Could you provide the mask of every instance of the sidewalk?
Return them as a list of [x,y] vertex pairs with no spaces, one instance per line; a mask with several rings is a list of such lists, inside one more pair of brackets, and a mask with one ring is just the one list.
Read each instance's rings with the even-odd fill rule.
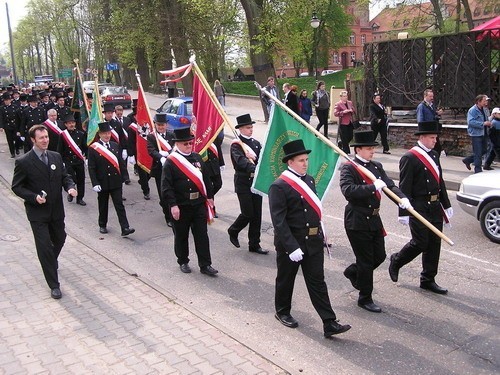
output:
[[59,273],[63,298],[57,301],[50,298],[50,291],[45,282],[36,254],[31,233],[21,201],[10,192],[5,181],[1,179],[0,184],[0,259],[0,374],[72,373],[124,374],[282,374],[286,372],[249,349],[161,292],[125,271],[83,244],[69,236],[61,254]]

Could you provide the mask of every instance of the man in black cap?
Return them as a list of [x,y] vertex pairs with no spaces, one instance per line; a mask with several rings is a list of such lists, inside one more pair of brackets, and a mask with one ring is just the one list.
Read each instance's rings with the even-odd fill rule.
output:
[[[409,198],[413,208],[439,230],[443,229],[443,220],[447,221],[454,215],[444,182],[438,154],[434,149],[439,132],[437,122],[418,122],[418,131],[414,134],[419,136],[418,144],[403,155],[399,163],[400,171],[400,178],[399,189]],[[440,287],[435,281],[435,276],[437,275],[441,244],[441,238],[435,234],[416,218],[410,216],[406,210],[400,209],[398,219],[401,224],[410,226],[412,238],[399,252],[391,255],[390,260],[389,273],[392,281],[397,282],[400,268],[422,253],[422,263],[423,269],[420,276],[420,288],[440,294],[447,294],[447,289]]]
[[[28,132],[30,128],[34,125],[38,124],[42,124],[46,118],[46,114],[43,109],[38,106],[38,100],[36,96],[30,95],[27,99],[29,105],[20,112],[20,117],[21,119],[18,134],[23,139],[24,143],[24,152],[26,153],[30,150],[32,146]],[[51,147],[49,142],[49,149],[53,152],[57,147],[57,143]]]
[[63,92],[59,92],[57,93],[57,97],[56,106],[53,108],[57,111],[58,115],[58,120],[63,121],[71,112],[70,107],[66,106],[64,94]]
[[5,132],[11,158],[15,158],[15,154],[19,154],[19,150],[17,149],[15,144],[16,140],[16,134],[18,130],[20,121],[17,107],[12,104],[12,96],[6,92],[2,94],[3,104],[0,108],[0,128]]
[[162,209],[167,225],[171,227],[172,225],[170,209],[161,192],[162,174],[163,165],[165,164],[166,160],[172,149],[172,143],[173,133],[168,131],[167,130],[167,119],[166,114],[157,113],[154,117],[154,125],[157,132],[151,132],[147,137],[147,147],[149,155],[151,156],[153,160],[150,174],[155,180],[159,199],[159,203]]
[[[86,206],[86,202],[83,200],[85,193],[85,169],[84,164],[87,151],[86,134],[82,131],[76,129],[76,119],[70,114],[64,121],[65,130],[60,133],[59,137],[57,150],[61,155],[64,163],[68,172],[76,183],[78,193],[76,203],[82,206]],[[72,203],[73,200],[73,196],[68,195],[67,200]]]
[[66,90],[67,97],[65,99],[65,105],[70,108],[71,108],[73,99],[73,88],[69,87]]
[[240,134],[238,139],[233,140],[230,149],[231,159],[235,170],[234,183],[235,189],[239,202],[241,212],[233,224],[228,228],[228,232],[230,241],[235,247],[240,248],[238,237],[239,233],[248,225],[249,251],[259,254],[267,254],[268,250],[262,249],[260,245],[261,226],[262,216],[262,196],[251,192],[251,186],[253,182],[254,175],[261,149],[261,144],[252,137],[254,122],[248,113],[237,117],[237,125],[234,127],[239,130]]
[[108,208],[109,196],[112,199],[118,218],[121,228],[121,236],[127,236],[135,232],[135,229],[130,228],[122,198],[122,174],[125,167],[124,161],[119,154],[119,147],[117,143],[111,140],[111,128],[108,122],[99,123],[99,128],[98,132],[99,140],[93,143],[88,150],[88,169],[94,191],[98,193],[98,199],[99,215],[98,219],[99,231],[103,234],[108,233],[107,227],[108,217]]
[[[379,265],[383,263],[386,257],[384,238],[386,234],[379,214],[381,199],[381,192],[384,187],[388,188],[401,198],[400,208],[407,209],[411,207],[410,202],[387,175],[381,163],[372,160],[375,152],[375,146],[379,146],[374,138],[374,134],[372,130],[354,132],[354,142],[349,146],[354,147],[355,157],[353,161],[345,163],[342,167],[340,177],[340,185],[342,193],[348,202],[345,208],[344,219],[344,227],[357,261],[347,267],[343,274],[351,281],[354,288],[359,289],[358,306],[370,312],[379,313],[383,310],[374,303],[372,298],[373,286],[373,272]],[[376,177],[375,181],[371,180],[359,166],[364,167]]]
[[173,221],[174,241],[174,249],[181,272],[190,274],[191,270],[189,263],[189,229],[193,233],[195,248],[201,273],[211,276],[215,276],[219,272],[212,267],[209,239],[207,229],[207,221],[212,219],[213,211],[213,193],[206,168],[199,154],[192,152],[194,136],[190,133],[190,128],[174,129],[175,150],[167,157],[163,167],[161,190],[162,197],[169,205]]
[[[115,106],[111,103],[105,103],[103,106],[104,121],[109,122],[111,129],[111,134],[112,140],[116,142],[119,146],[119,152],[123,160],[126,161],[128,157],[127,148],[127,136],[123,129],[121,123],[117,121],[114,117],[115,113]],[[131,183],[127,168],[122,175],[123,182],[127,185]]]
[[[150,132],[149,124],[145,124],[145,126],[140,126],[133,121],[128,128],[128,148],[127,150],[129,158],[129,162],[134,165],[134,171],[139,177],[139,181],[143,194],[145,200],[150,200],[150,189],[149,184],[150,174],[147,169],[151,167],[146,164],[146,161],[142,161],[145,165],[138,165],[138,148],[146,145],[146,149],[142,148],[142,152],[147,151],[147,137]],[[158,191],[159,195],[160,191]]]
[[50,101],[49,95],[48,93],[44,91],[39,94],[41,101],[39,105],[42,109],[46,112],[50,109],[54,107],[54,103]]
[[137,107],[138,99],[132,99],[132,105],[131,109],[132,111],[125,117],[128,117],[130,121],[130,123],[137,123],[136,120]]
[[57,151],[59,140],[59,136],[65,128],[63,121],[57,119],[57,112],[53,107],[47,111],[47,118],[43,123],[47,128],[49,132],[49,136],[50,140],[49,145],[49,149],[52,151]]
[[330,302],[327,286],[324,279],[324,237],[321,224],[322,210],[321,202],[317,196],[313,176],[307,175],[308,161],[308,154],[312,151],[306,149],[302,140],[297,140],[286,143],[283,147],[285,155],[282,160],[288,167],[272,185],[269,190],[269,203],[271,216],[274,229],[274,243],[277,254],[277,273],[275,291],[275,316],[285,327],[296,328],[299,323],[290,315],[294,283],[299,267],[301,267],[312,304],[322,319],[325,337],[346,332],[352,326],[339,324]]

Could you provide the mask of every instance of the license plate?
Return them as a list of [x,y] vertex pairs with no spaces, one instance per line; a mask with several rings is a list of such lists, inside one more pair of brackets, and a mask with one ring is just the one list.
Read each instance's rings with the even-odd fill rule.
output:
[[119,100],[124,99],[124,97],[114,97],[115,100]]

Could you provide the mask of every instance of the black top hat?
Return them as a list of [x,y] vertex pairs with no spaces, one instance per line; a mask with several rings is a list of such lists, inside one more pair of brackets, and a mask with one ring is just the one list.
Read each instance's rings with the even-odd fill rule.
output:
[[99,130],[99,132],[108,132],[112,130],[110,125],[109,122],[103,122],[98,124]]
[[252,121],[250,114],[245,114],[240,116],[239,115],[236,119],[237,121],[237,125],[234,127],[237,129],[242,126],[254,124],[255,122],[256,121]]
[[440,134],[441,132],[439,129],[439,125],[437,121],[426,121],[424,122],[418,122],[418,130],[414,133],[415,135],[430,134]]
[[26,94],[20,94],[19,99],[21,101],[27,101],[28,97],[28,95]]
[[174,136],[172,140],[172,141],[177,142],[188,141],[194,139],[194,136],[192,135],[190,127],[186,127],[182,128],[176,129],[174,131]]
[[111,103],[105,103],[103,106],[102,112],[114,112],[115,110],[114,105]]
[[65,96],[63,92],[59,91],[56,93],[56,98],[58,99],[60,98],[64,98]]
[[6,92],[2,94],[2,99],[5,100],[12,99],[11,95],[7,92]]
[[89,99],[93,99],[93,94],[91,93],[86,93],[87,98]]
[[374,134],[372,130],[362,130],[364,131],[360,131],[354,132],[354,143],[349,144],[352,147],[361,147],[365,146],[368,147],[373,146],[377,146],[380,144],[379,143],[375,141],[375,139]]
[[73,114],[71,113],[72,114],[68,114],[64,119],[64,123],[69,122],[76,122],[76,121]]
[[132,99],[132,107],[137,107],[138,99]]
[[68,87],[66,90],[67,93],[69,93],[73,92],[73,88],[72,87]]
[[284,145],[283,146],[283,150],[285,154],[285,155],[282,160],[283,163],[286,163],[287,161],[295,156],[303,154],[308,154],[312,151],[306,149],[302,140],[298,139],[299,140],[294,140],[289,142]]
[[157,123],[164,124],[168,122],[168,120],[166,114],[162,113],[156,113],[154,117],[154,122]]
[[27,99],[29,103],[30,102],[38,102],[38,99],[36,95],[29,95]]
[[39,93],[39,95],[41,99],[48,96],[49,94],[47,92],[43,91]]

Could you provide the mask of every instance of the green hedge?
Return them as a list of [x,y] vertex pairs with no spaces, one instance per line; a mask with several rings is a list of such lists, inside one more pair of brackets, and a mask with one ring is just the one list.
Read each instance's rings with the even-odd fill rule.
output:
[[[357,69],[346,69],[333,74],[317,77],[321,80],[325,81],[326,87],[329,88],[332,86],[339,88],[344,87],[345,78],[347,73],[351,73],[353,75],[352,79],[358,79],[363,75],[359,68]],[[253,81],[237,81],[229,82],[225,81],[223,84],[227,93],[234,94],[255,96],[259,95]],[[281,89],[282,85],[287,82],[298,87],[298,94],[303,89],[307,90],[310,97],[312,91],[316,89],[316,82],[314,77],[287,78],[277,80],[277,86]]]

